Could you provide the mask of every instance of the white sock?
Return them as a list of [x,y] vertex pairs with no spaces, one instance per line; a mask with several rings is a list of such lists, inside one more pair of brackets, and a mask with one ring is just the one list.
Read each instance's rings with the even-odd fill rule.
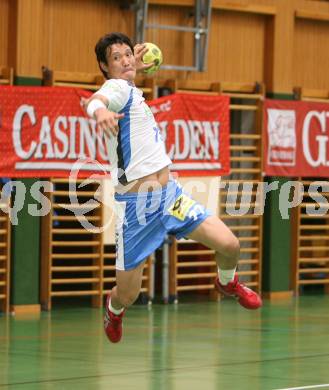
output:
[[110,298],[108,307],[111,312],[116,315],[120,315],[124,310],[124,308],[118,309],[113,308],[112,303],[111,305],[111,300]]
[[222,285],[226,285],[230,282],[233,281],[236,270],[236,266],[234,269],[226,270],[221,270],[218,266],[219,280]]

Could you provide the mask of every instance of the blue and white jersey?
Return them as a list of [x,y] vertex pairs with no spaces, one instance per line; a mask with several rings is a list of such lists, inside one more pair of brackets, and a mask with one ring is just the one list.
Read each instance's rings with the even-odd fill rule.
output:
[[158,171],[172,163],[166,152],[164,143],[161,137],[160,131],[156,123],[153,115],[150,109],[145,102],[141,91],[128,81],[120,79],[109,79],[103,85],[96,93],[107,98],[109,102],[108,109],[113,112],[124,113],[124,117],[118,121],[119,129],[118,137],[111,136],[109,142],[109,159],[112,166],[111,175],[114,185],[119,183],[124,185],[129,182],[149,175]]

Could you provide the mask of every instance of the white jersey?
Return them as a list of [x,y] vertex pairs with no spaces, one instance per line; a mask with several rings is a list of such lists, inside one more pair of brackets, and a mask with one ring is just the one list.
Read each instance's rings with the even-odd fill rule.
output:
[[112,167],[111,171],[111,175],[114,185],[120,183],[124,185],[129,182],[149,175],[158,171],[172,163],[165,150],[165,146],[151,110],[147,105],[142,95],[142,91],[137,88],[130,82],[120,79],[110,79],[103,84],[103,86],[95,93],[106,97],[109,102],[108,109],[113,112],[124,113],[124,117],[118,121],[119,131],[117,137],[111,136],[109,143],[109,159]]

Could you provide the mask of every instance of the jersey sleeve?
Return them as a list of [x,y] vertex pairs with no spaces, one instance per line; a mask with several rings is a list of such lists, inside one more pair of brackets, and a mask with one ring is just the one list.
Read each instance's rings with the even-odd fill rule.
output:
[[96,92],[96,95],[101,95],[105,97],[109,102],[108,107],[107,107],[110,111],[117,112],[121,111],[126,104],[129,98],[129,94],[131,87],[130,89],[129,85],[123,80],[112,79],[105,82],[101,88]]

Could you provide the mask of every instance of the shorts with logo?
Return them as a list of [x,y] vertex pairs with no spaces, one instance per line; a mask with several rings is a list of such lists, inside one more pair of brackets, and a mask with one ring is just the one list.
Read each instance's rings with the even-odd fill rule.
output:
[[167,185],[158,190],[152,192],[115,194],[115,202],[116,224],[115,230],[116,242],[116,269],[121,270],[130,270],[136,268],[148,256],[156,250],[164,241],[167,234],[175,235],[177,239],[185,237],[199,226],[211,213],[208,209],[191,198],[188,194],[184,193],[180,185],[171,178]]

